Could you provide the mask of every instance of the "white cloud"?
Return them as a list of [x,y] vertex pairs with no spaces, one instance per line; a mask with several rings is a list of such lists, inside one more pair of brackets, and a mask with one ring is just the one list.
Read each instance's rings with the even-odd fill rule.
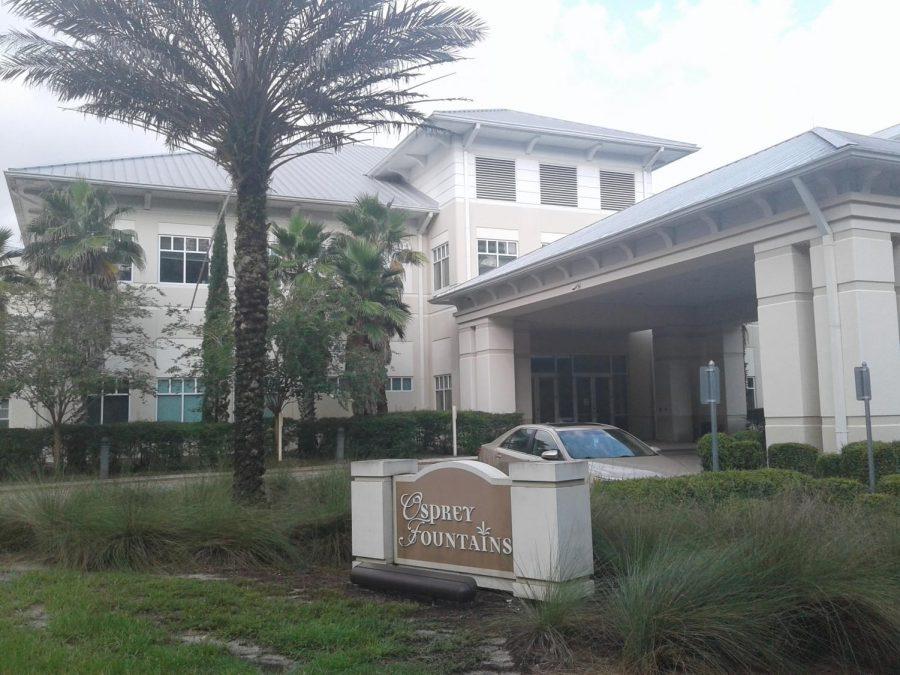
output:
[[[634,8],[631,4],[578,0],[456,0],[478,11],[490,26],[489,38],[469,52],[469,60],[447,69],[453,74],[429,87],[428,94],[472,99],[433,107],[506,107],[698,143],[704,150],[659,171],[654,182],[658,190],[818,125],[866,133],[900,122],[900,88],[895,84],[896,28],[900,23],[900,3],[890,0],[681,0]],[[59,110],[51,96],[0,84],[0,167],[146,153],[162,147],[157,139],[111,124],[102,125]],[[13,217],[5,194],[0,194],[0,221],[10,222]],[[0,9],[0,30],[5,22]]]

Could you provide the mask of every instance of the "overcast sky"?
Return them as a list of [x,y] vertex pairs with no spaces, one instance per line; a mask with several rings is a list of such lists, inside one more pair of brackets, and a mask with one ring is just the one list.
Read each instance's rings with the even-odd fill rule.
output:
[[[431,106],[439,108],[504,107],[697,143],[703,150],[655,173],[654,189],[658,191],[819,125],[867,134],[900,122],[900,93],[896,73],[900,0],[455,0],[478,10],[491,28],[487,39],[468,53],[469,61],[453,66],[448,76],[426,89],[436,97],[464,97],[471,100]],[[0,85],[0,168],[5,168],[164,152],[161,140],[118,124],[99,122],[62,109],[51,95],[6,82]],[[5,182],[0,183],[0,224],[16,224]],[[3,8],[0,0],[0,32],[18,25]],[[395,139],[378,139],[390,145]]]

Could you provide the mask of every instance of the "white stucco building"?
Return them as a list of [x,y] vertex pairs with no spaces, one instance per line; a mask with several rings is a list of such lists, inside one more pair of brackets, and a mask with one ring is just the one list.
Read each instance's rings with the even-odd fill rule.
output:
[[[435,112],[426,125],[390,150],[365,146],[303,157],[278,170],[271,188],[272,220],[283,221],[298,212],[328,224],[361,193],[375,194],[409,213],[410,246],[427,254],[430,265],[406,273],[406,300],[414,312],[405,341],[394,343],[388,397],[392,409],[459,407],[501,412],[519,410],[529,419],[612,421],[646,438],[672,442],[693,441],[709,423],[697,401],[697,368],[712,358],[723,366],[725,399],[721,422],[731,430],[745,427],[748,401],[764,408],[769,441],[800,440],[831,450],[862,435],[861,405],[853,397],[852,367],[865,359],[871,365],[876,437],[900,439],[900,172],[900,143],[892,135],[868,136],[816,129],[653,196],[652,171],[697,150],[694,145],[506,110]],[[225,174],[210,162],[191,153],[7,170],[6,177],[21,227],[40,209],[40,192],[80,177],[107,189],[132,210],[121,225],[136,230],[147,255],[146,270],[132,270],[132,283],[158,284],[169,304],[190,305],[215,221],[230,188]],[[107,395],[113,414],[134,419],[191,419],[199,400],[192,381],[172,381],[166,373],[173,355],[163,348],[158,354],[159,396],[154,400],[123,392]],[[14,399],[8,405],[9,424],[29,427],[37,422],[24,404]],[[201,280],[193,306],[201,320],[206,291]],[[334,402],[323,402],[321,414],[337,414]]]

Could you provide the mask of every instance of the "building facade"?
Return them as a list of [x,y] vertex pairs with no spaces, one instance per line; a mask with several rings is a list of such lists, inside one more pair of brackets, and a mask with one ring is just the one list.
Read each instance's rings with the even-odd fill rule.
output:
[[[878,439],[900,439],[900,142],[897,128],[870,137],[818,128],[655,195],[652,191],[652,171],[697,150],[694,145],[505,110],[440,112],[391,150],[362,146],[302,157],[278,171],[271,187],[271,219],[283,223],[296,212],[338,228],[337,214],[361,194],[374,194],[409,213],[409,245],[428,256],[428,266],[406,270],[405,299],[414,313],[403,342],[394,342],[387,397],[393,410],[459,407],[497,412],[521,411],[527,420],[612,422],[651,440],[689,443],[709,428],[708,412],[698,403],[698,368],[713,359],[723,370],[721,428],[744,429],[753,409],[763,409],[768,441],[804,441],[831,451],[863,436],[862,404],[854,399],[852,368],[866,360],[872,370],[874,430]],[[112,192],[119,203],[133,207],[121,226],[135,229],[148,257],[146,270],[131,270],[131,282],[158,286],[165,303],[190,308],[200,322],[206,297],[202,270],[216,216],[223,209],[233,226],[227,177],[213,163],[191,154],[172,155],[9,170],[6,175],[21,227],[38,211],[42,191],[81,177]],[[193,420],[202,395],[196,381],[169,377],[174,352],[162,346],[157,356],[158,396],[144,399],[124,389],[104,396],[102,412],[132,419]],[[13,427],[38,423],[21,401],[11,400],[4,412]],[[319,414],[345,414],[334,401],[325,400]],[[150,329],[162,331],[162,309]]]
[[[390,410],[446,408],[459,401],[459,348],[453,308],[431,303],[432,295],[509,262],[630,205],[650,194],[652,171],[697,149],[689,144],[506,110],[435,112],[423,127],[391,149],[361,146],[300,157],[275,173],[270,194],[271,220],[283,224],[296,213],[338,229],[338,214],[362,194],[373,194],[408,213],[408,246],[427,255],[428,265],[406,270],[404,299],[413,312],[404,340],[393,343],[387,391]],[[151,335],[162,335],[168,306],[189,308],[192,320],[201,323],[206,297],[204,266],[218,212],[225,209],[232,255],[234,216],[227,177],[216,165],[192,153],[10,169],[5,174],[22,230],[41,208],[41,193],[81,178],[112,193],[118,203],[131,209],[118,225],[135,231],[147,257],[146,268],[126,271],[127,282],[154,285],[161,293],[161,305],[149,327]],[[198,418],[202,393],[196,380],[169,376],[178,350],[169,345],[157,350],[157,397],[149,397],[125,390],[105,394],[93,417],[104,421],[155,420],[189,421]],[[11,426],[37,426],[39,420],[23,401],[7,401]],[[322,415],[347,414],[334,401],[324,400],[319,407]]]

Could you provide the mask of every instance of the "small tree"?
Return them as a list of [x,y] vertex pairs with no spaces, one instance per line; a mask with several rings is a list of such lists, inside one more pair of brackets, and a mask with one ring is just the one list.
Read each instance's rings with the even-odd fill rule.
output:
[[130,287],[111,292],[95,289],[82,282],[71,280],[57,287],[44,280],[16,290],[11,296],[5,339],[5,358],[0,367],[0,380],[10,381],[12,391],[27,402],[38,417],[52,427],[53,439],[52,447],[55,469],[61,470],[65,459],[62,438],[63,424],[81,421],[85,414],[88,398],[101,393],[105,384],[117,379],[128,381],[130,390],[150,391],[154,344],[143,328],[142,321],[150,316],[151,299],[145,290]]
[[341,289],[337,288],[328,277],[306,273],[295,279],[284,295],[273,297],[271,304],[268,366],[266,376],[266,404],[275,417],[275,439],[279,462],[282,457],[282,419],[285,408],[293,400],[297,401],[304,416],[315,406],[315,402],[321,395],[334,389],[331,377],[342,360],[343,337],[348,321],[348,304]]
[[201,344],[202,378],[204,386],[203,420],[210,422],[229,421],[229,404],[234,364],[234,338],[230,291],[228,283],[228,244],[224,217],[219,220],[213,237],[207,298]]

